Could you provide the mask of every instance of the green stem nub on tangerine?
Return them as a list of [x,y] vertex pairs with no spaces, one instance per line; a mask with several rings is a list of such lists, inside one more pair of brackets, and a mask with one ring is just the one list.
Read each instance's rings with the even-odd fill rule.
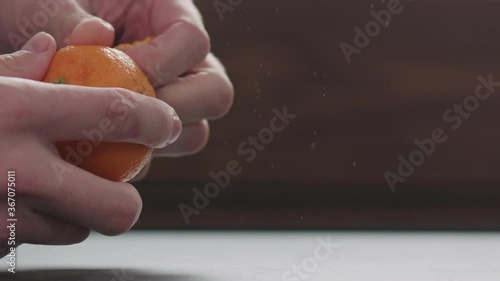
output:
[[59,78],[53,83],[56,84],[65,84],[65,82],[64,78]]

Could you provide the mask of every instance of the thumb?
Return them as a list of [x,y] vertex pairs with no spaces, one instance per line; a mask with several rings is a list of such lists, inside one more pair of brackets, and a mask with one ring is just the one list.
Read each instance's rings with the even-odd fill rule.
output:
[[49,27],[50,33],[54,35],[60,47],[71,45],[95,45],[112,46],[115,39],[115,28],[109,23],[100,18],[91,15],[76,3],[67,1],[65,5],[61,5],[61,10],[52,21]]
[[38,81],[42,80],[49,66],[56,51],[56,44],[54,38],[45,32],[42,32],[37,34],[28,41],[20,51],[10,54],[0,55],[0,76],[19,78],[29,79]]

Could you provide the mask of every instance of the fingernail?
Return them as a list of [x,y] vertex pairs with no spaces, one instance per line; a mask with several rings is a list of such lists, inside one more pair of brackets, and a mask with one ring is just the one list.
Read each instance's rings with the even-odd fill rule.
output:
[[103,25],[104,26],[109,30],[113,31],[113,32],[115,31],[114,26],[110,23],[106,21],[101,19],[101,21]]
[[27,51],[35,53],[41,53],[45,52],[48,48],[50,40],[45,32],[40,32],[31,38],[25,45],[22,49],[23,51]]
[[168,145],[174,143],[179,137],[181,133],[182,129],[182,123],[179,117],[175,114],[172,121],[173,121],[172,123],[171,136],[168,142],[167,143]]

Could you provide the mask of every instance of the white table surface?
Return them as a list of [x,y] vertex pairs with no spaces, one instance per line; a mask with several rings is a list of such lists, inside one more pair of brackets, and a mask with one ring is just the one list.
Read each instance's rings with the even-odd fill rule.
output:
[[[314,251],[318,244],[317,239],[330,237],[338,246],[327,260],[318,263],[318,268],[308,276],[289,280],[319,280],[352,281],[371,280],[395,281],[414,280],[459,281],[500,280],[500,233],[478,233],[374,232],[163,232],[134,232],[118,237],[106,237],[93,233],[88,241],[78,245],[61,247],[45,247],[25,245],[18,249],[18,266],[16,275],[0,273],[0,280],[64,281],[68,280],[95,281],[193,281],[214,280],[223,281],[270,280],[277,281],[284,280],[282,275],[294,265],[301,265]],[[5,257],[2,261],[3,273],[6,261]]]

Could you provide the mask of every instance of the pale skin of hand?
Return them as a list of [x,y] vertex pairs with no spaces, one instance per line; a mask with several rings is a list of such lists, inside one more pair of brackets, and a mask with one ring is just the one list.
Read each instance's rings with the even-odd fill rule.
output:
[[[142,207],[142,201],[136,189],[131,184],[111,182],[69,165],[60,157],[53,143],[63,140],[80,140],[85,138],[82,131],[92,129],[103,120],[109,120],[115,129],[103,135],[105,142],[133,142],[156,148],[162,148],[175,141],[181,133],[182,124],[172,108],[160,100],[136,94],[123,89],[90,88],[37,82],[42,79],[56,51],[56,41],[47,33],[39,33],[31,39],[21,51],[0,56],[0,144],[0,174],[0,220],[3,226],[7,220],[7,171],[16,171],[16,230],[16,246],[25,243],[62,245],[82,242],[88,235],[91,228],[108,236],[126,232],[135,224]],[[9,252],[6,238],[9,233],[7,227],[0,227],[0,258]],[[113,104],[131,105],[131,109],[121,114],[113,110]],[[61,174],[61,167],[65,168]]]
[[[48,23],[40,29],[54,35],[59,47],[70,45],[93,44],[111,46],[115,43],[129,43],[141,40],[149,36],[155,36],[154,40],[148,45],[134,48],[126,51],[141,67],[148,76],[155,87],[159,98],[173,107],[178,113],[184,125],[182,134],[177,142],[163,149],[154,151],[156,156],[176,157],[197,153],[207,144],[209,133],[208,120],[220,118],[228,112],[233,102],[234,90],[222,64],[210,53],[210,41],[203,25],[201,15],[191,0],[69,0],[58,7],[59,11]],[[17,18],[27,15],[33,15],[40,7],[32,4],[34,0],[16,0],[17,10],[9,12],[6,16]],[[11,25],[9,29],[16,29],[15,25]],[[13,3],[9,0],[0,0],[6,2]],[[7,20],[8,23],[16,20]]]
[[[116,43],[130,43],[152,35],[157,36],[149,45],[132,48],[126,52],[141,66],[154,85],[160,100],[155,108],[164,108],[164,114],[145,109],[136,113],[150,116],[141,126],[147,128],[155,128],[156,121],[173,126],[173,110],[166,103],[173,107],[182,121],[184,127],[177,141],[167,146],[166,142],[148,145],[157,148],[154,155],[174,157],[196,153],[206,145],[209,133],[208,120],[219,118],[227,113],[233,101],[233,88],[222,65],[210,52],[210,43],[199,13],[190,0],[105,0],[69,0],[58,7],[59,11],[48,23],[37,30],[49,32],[55,39],[57,46],[92,44],[110,46]],[[44,244],[68,244],[80,242],[87,237],[90,228],[109,235],[125,232],[134,224],[142,206],[141,200],[134,188],[127,184],[112,183],[77,170],[62,184],[57,184],[47,171],[40,168],[47,165],[47,159],[59,161],[50,142],[28,138],[20,142],[27,134],[22,133],[14,138],[3,138],[0,147],[17,152],[26,150],[26,154],[11,154],[11,162],[7,157],[0,165],[0,171],[15,168],[25,171],[30,177],[19,178],[19,185],[27,188],[23,193],[34,206],[28,205],[20,213],[25,223],[20,226],[18,242]],[[14,22],[23,17],[31,18],[40,8],[32,3],[36,0],[0,0],[0,10],[6,13],[1,17],[5,25],[0,25],[0,35],[5,39],[8,32],[21,32]],[[4,61],[6,72],[15,69],[25,74],[0,74],[4,76],[21,77],[38,80],[49,62],[47,58],[37,65],[30,59],[28,67],[8,56]],[[155,138],[146,134],[135,139],[121,137],[114,140],[136,142]],[[68,120],[57,120],[52,123],[46,122],[45,126],[59,129]],[[47,147],[23,148],[20,144],[36,144],[42,143]],[[23,80],[12,80],[5,84],[29,83]],[[78,124],[86,125],[93,120],[80,120]],[[48,51],[48,57],[53,56],[54,47]],[[68,110],[72,112],[85,109],[78,107]],[[33,155],[39,155],[39,162],[33,161]],[[81,89],[83,95],[88,94],[90,89]],[[157,113],[164,118],[152,117],[152,113]],[[140,100],[153,107],[152,101]],[[6,214],[0,212],[0,221]],[[94,103],[100,102],[95,94]],[[13,62],[15,67],[10,65],[5,62]],[[8,145],[19,145],[14,149]],[[36,129],[42,132],[46,127]],[[0,206],[3,211],[8,206]],[[78,133],[82,128],[75,127]],[[0,182],[3,187],[7,182]]]

